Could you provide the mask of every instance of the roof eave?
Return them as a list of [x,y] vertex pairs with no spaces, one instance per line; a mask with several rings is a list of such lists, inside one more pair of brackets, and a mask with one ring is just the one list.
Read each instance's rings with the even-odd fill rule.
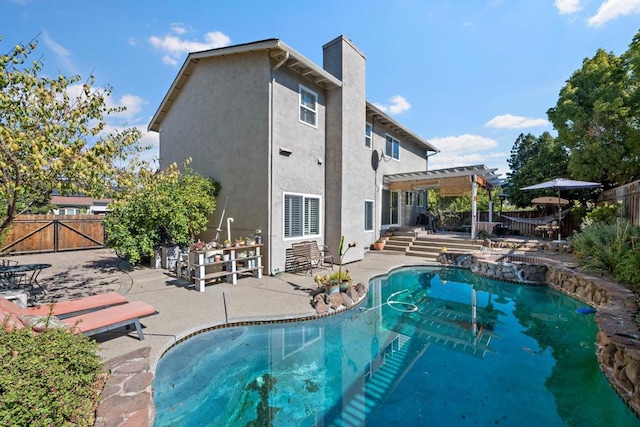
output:
[[249,53],[264,50],[269,51],[269,55],[277,61],[287,59],[282,65],[304,77],[311,82],[326,89],[337,88],[343,86],[341,81],[277,38],[268,40],[197,52],[190,53],[186,59],[152,119],[148,127],[149,131],[159,132],[163,118],[167,113],[198,62],[202,59]]
[[368,101],[366,103],[366,115],[375,119],[383,125],[395,131],[399,135],[407,140],[425,148],[428,151],[439,153],[439,149],[432,145],[426,140],[420,137],[408,129],[392,118],[375,105]]

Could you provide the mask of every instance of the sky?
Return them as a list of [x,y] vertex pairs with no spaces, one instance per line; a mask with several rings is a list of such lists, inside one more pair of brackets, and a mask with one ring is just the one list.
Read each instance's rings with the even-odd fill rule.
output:
[[521,133],[539,136],[546,130],[556,135],[545,112],[555,106],[560,91],[573,72],[581,68],[583,59],[594,56],[598,48],[620,55],[625,52],[640,27],[640,0],[365,0],[285,1],[281,0],[191,1],[90,1],[0,0],[0,50],[7,53],[17,43],[39,42],[32,59],[40,59],[46,76],[79,75],[84,81],[93,74],[97,85],[109,85],[113,90],[109,105],[127,107],[127,111],[108,118],[110,127],[138,127],[143,133],[142,143],[153,147],[144,155],[149,161],[158,158],[158,134],[146,129],[188,53],[277,37],[321,67],[323,45],[341,34],[350,39],[366,56],[367,100],[374,103],[407,128],[441,150],[429,159],[429,169],[486,164],[504,178],[509,169],[507,162],[512,147]]

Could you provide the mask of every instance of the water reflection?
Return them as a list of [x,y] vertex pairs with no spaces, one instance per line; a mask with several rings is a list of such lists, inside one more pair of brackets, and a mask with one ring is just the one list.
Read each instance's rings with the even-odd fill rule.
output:
[[[593,421],[598,415],[582,404],[581,394],[588,393],[613,403],[604,403],[610,420],[620,415],[627,422],[637,421],[607,386],[597,368],[593,346],[595,332],[592,317],[575,315],[576,302],[562,295],[540,288],[530,288],[483,279],[464,270],[441,268],[416,268],[403,270],[371,281],[367,298],[359,307],[341,315],[305,322],[230,328],[201,334],[172,349],[160,360],[155,380],[156,425],[386,425],[390,423],[425,424],[423,415],[428,413],[429,424],[457,422],[461,417],[483,424],[502,422],[511,423],[528,416],[548,425],[572,424],[582,415]],[[591,388],[571,378],[577,371]],[[467,400],[475,403],[471,406],[459,397],[462,389]],[[566,395],[568,381],[571,397]],[[511,401],[514,390],[518,398]]]

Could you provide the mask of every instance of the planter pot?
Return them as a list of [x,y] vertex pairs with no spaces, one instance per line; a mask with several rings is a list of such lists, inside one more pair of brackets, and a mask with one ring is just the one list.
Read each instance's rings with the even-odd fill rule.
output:
[[230,259],[230,255],[228,254],[223,254],[223,261],[229,261]]
[[325,290],[327,294],[332,294],[341,292],[340,291],[340,285],[337,283],[331,283],[325,285]]
[[372,245],[374,245],[374,250],[383,250],[385,245],[385,243],[383,242],[376,242]]
[[340,291],[344,291],[343,292],[347,290],[351,287],[352,283],[351,281],[344,281],[340,283],[339,287]]

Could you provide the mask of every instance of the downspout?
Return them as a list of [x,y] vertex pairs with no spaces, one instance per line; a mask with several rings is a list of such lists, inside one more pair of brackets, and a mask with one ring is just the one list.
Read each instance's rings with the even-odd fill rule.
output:
[[269,262],[269,266],[270,274],[273,273],[273,269],[272,218],[273,214],[272,210],[273,190],[273,129],[274,125],[273,110],[273,104],[275,76],[275,72],[288,60],[290,55],[288,51],[285,51],[285,55],[283,59],[277,62],[271,69],[271,77],[269,95],[269,109],[268,113],[269,117],[269,127],[268,136],[269,134],[268,151],[269,177],[268,206],[268,222],[267,227]]
[[435,151],[431,154],[430,155],[428,151],[427,152],[425,159],[426,163],[426,167],[425,170],[428,171],[429,169],[429,157],[430,157],[439,153],[439,151]]

